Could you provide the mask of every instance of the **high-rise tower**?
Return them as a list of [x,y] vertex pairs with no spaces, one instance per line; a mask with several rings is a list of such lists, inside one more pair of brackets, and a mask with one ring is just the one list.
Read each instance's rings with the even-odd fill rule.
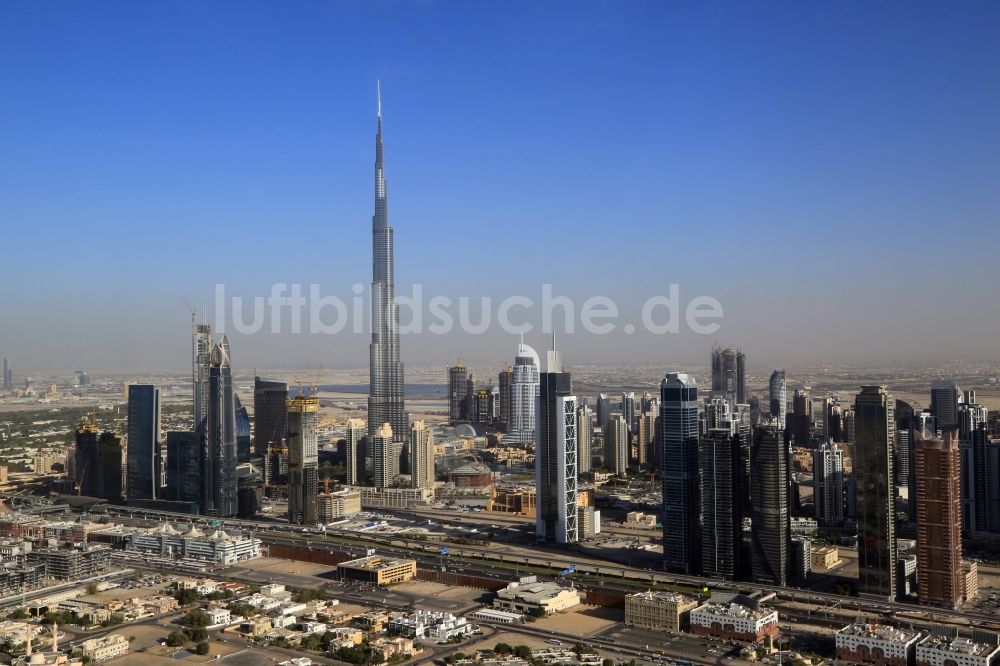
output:
[[939,438],[925,438],[919,433],[916,439],[917,492],[920,499],[917,506],[917,540],[918,596],[922,602],[958,608],[964,600],[964,589],[961,532],[961,505],[959,441],[954,430],[948,430]]
[[236,431],[236,414],[231,371],[230,349],[227,337],[223,336],[221,342],[212,349],[208,388],[208,410],[206,418],[206,469],[203,478],[204,488],[203,495],[204,501],[203,512],[209,515],[224,517],[235,516],[237,511],[237,483],[236,472],[237,454]]
[[434,450],[434,440],[432,431],[426,427],[424,421],[418,420],[412,424],[410,439],[411,463],[411,485],[415,488],[426,488],[433,489],[435,481]]
[[548,351],[546,372],[541,374],[536,416],[536,453],[535,460],[536,494],[536,539],[560,544],[578,542],[577,509],[578,452],[577,433],[577,399],[572,393],[570,373],[563,369],[559,351]]
[[315,422],[319,406],[319,397],[300,395],[287,401],[288,425],[289,476],[288,491],[288,513],[290,522],[308,525],[314,524],[318,521],[317,508],[317,496],[319,491],[318,470],[318,443]]
[[699,443],[698,406],[698,388],[693,376],[681,373],[669,373],[661,383],[661,395],[658,439],[661,444],[660,455],[660,472],[662,480],[664,564],[667,570],[696,576],[701,570]]
[[133,384],[128,387],[127,460],[127,497],[131,500],[150,500],[161,499],[161,478],[162,470],[160,392],[156,386],[145,384]]
[[404,407],[404,377],[399,346],[399,311],[395,300],[394,279],[393,231],[388,222],[387,197],[387,184],[384,176],[381,101],[379,89],[377,122],[375,176],[375,212],[372,220],[373,242],[373,278],[371,291],[372,333],[370,348],[370,387],[368,401],[368,435],[375,436],[385,423],[390,424],[396,440],[404,441],[410,432]]
[[752,528],[751,551],[752,578],[754,582],[784,587],[791,576],[789,492],[789,447],[785,444],[783,433],[773,421],[756,429],[751,450],[751,518]]
[[194,324],[192,356],[193,406],[194,422],[192,432],[196,429],[207,415],[208,407],[209,376],[213,346],[211,328],[208,324]]
[[775,369],[771,375],[769,381],[769,409],[771,416],[777,419],[780,430],[784,430],[786,426],[787,398],[786,375],[785,370],[779,369]]
[[894,401],[883,386],[863,386],[855,401],[855,456],[853,464],[856,488],[856,501],[858,540],[859,590],[861,595],[877,597],[892,602],[896,597],[895,489],[893,478],[892,454],[895,434]]
[[514,443],[530,444],[535,442],[535,414],[536,400],[539,394],[539,358],[537,352],[522,341],[519,346],[512,373],[511,386],[511,422],[509,432],[509,440]]

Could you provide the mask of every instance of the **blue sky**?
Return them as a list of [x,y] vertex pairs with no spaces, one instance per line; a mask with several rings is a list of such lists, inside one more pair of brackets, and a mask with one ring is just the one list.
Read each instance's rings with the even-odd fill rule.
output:
[[[188,319],[179,295],[211,308],[215,283],[226,283],[228,294],[267,295],[273,282],[322,283],[325,292],[349,296],[350,284],[369,282],[375,80],[382,79],[390,220],[396,230],[398,291],[420,281],[428,294],[539,297],[542,282],[579,300],[595,294],[611,296],[630,317],[645,299],[680,283],[682,299],[711,294],[726,313],[717,336],[581,335],[560,338],[572,362],[703,360],[712,341],[743,344],[762,365],[821,360],[995,358],[996,288],[1000,167],[1000,6],[990,3],[834,2],[687,3],[283,2],[8,2],[0,3],[0,227],[3,231],[1,352],[25,368],[183,368],[189,359]],[[365,335],[258,335],[232,340],[237,365],[297,366],[309,358],[332,366],[363,367],[368,360]],[[443,363],[458,353],[474,362],[499,362],[512,354],[511,338],[496,332],[403,339],[405,361],[418,365]]]

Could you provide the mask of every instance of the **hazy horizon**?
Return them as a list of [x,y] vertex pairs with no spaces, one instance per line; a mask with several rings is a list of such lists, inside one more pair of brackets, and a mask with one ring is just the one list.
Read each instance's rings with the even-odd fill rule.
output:
[[[324,3],[291,7],[262,2],[57,4],[12,2],[0,5],[0,51],[6,66],[0,192],[4,237],[0,355],[11,359],[15,372],[184,369],[191,363],[190,319],[182,295],[215,325],[214,289],[223,283],[229,296],[267,296],[274,283],[320,284],[324,293],[350,299],[352,285],[370,283],[376,79],[382,81],[390,224],[394,227],[398,295],[420,282],[427,297],[540,297],[543,283],[580,306],[589,296],[610,296],[621,310],[616,332],[608,335],[557,332],[556,341],[571,365],[706,364],[712,344],[745,347],[750,368],[897,363],[902,367],[993,362],[1000,309],[995,307],[994,248],[999,244],[1000,54],[994,44],[1000,5],[894,5],[649,3],[522,5],[519,10],[464,3]],[[368,362],[368,334],[236,334],[227,326],[236,369],[306,367],[364,369]],[[444,367],[456,358],[487,367],[512,361],[518,338],[493,326],[483,335],[402,335],[402,359],[408,368]],[[665,294],[679,284],[681,308],[700,295],[717,299],[725,313],[712,335],[625,333],[647,299]],[[542,352],[551,343],[533,312],[528,341]]]

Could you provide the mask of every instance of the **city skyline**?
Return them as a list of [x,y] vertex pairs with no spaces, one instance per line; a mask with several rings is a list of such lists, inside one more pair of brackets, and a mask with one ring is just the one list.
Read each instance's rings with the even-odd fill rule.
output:
[[[401,224],[397,290],[420,282],[428,294],[539,298],[542,283],[580,303],[591,294],[614,297],[626,322],[636,322],[639,303],[679,283],[682,304],[701,294],[717,298],[726,311],[719,335],[560,335],[560,347],[573,361],[632,362],[669,355],[673,364],[701,358],[706,344],[738,342],[775,366],[835,358],[834,344],[851,347],[853,360],[989,360],[997,313],[977,306],[990,299],[987,250],[996,238],[996,206],[989,191],[999,167],[988,151],[997,141],[996,59],[982,17],[922,6],[884,35],[887,8],[809,6],[721,12],[706,6],[638,6],[618,12],[587,4],[563,32],[548,29],[563,14],[544,6],[514,21],[482,7],[444,21],[440,5],[328,6],[290,18],[288,34],[274,34],[267,5],[137,9],[124,6],[111,18],[98,10],[67,7],[65,25],[32,4],[8,4],[1,10],[20,30],[3,44],[9,62],[28,47],[39,54],[30,71],[11,72],[11,103],[0,116],[12,128],[0,197],[10,218],[8,271],[33,278],[0,287],[13,316],[0,334],[0,346],[22,372],[88,366],[109,369],[179,367],[187,324],[180,294],[211,314],[214,285],[225,284],[232,295],[262,295],[276,282],[318,284],[346,298],[355,283],[366,284],[364,221],[369,217],[370,89],[381,78],[392,113],[394,211]],[[329,367],[362,367],[368,335],[227,334],[251,367],[321,359]],[[963,290],[894,269],[866,234],[890,238],[895,257],[931,255],[925,237],[944,226],[965,231],[980,242],[935,245],[934,260],[964,266]],[[411,366],[439,364],[459,350],[469,362],[490,361],[506,335],[492,329],[482,336],[423,336],[403,348]],[[145,249],[184,256],[190,238],[209,228],[224,230],[231,251],[185,273],[157,269]],[[780,299],[706,267],[698,250],[714,247],[712,266],[738,265],[780,246],[782,262],[761,262],[758,278],[781,284]],[[949,303],[962,325],[942,348],[943,329],[904,304],[903,293]],[[525,267],[500,281],[495,263],[483,264],[497,232],[531,241],[500,251]],[[290,223],[312,236],[292,261],[275,253],[269,236]],[[541,250],[556,242],[570,255],[595,256],[585,270],[549,271]],[[602,242],[625,219],[641,232],[644,242]],[[42,244],[32,235],[40,228],[77,242]],[[791,311],[797,314],[794,335],[777,323]],[[436,30],[445,45],[430,47],[419,36]],[[822,250],[828,244],[852,248],[847,255]],[[922,30],[927,20],[937,26],[932,40]],[[492,30],[458,30],[463,21]],[[77,322],[70,340],[61,322]],[[657,247],[671,254],[665,271]],[[865,289],[876,274],[882,290]],[[151,15],[163,25],[146,32]]]

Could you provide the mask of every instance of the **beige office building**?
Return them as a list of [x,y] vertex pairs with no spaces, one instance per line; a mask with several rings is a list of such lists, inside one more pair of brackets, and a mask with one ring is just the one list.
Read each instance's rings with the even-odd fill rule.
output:
[[626,626],[658,631],[680,632],[688,628],[690,611],[698,606],[698,601],[677,593],[658,591],[647,591],[627,595],[625,599],[625,622]]

